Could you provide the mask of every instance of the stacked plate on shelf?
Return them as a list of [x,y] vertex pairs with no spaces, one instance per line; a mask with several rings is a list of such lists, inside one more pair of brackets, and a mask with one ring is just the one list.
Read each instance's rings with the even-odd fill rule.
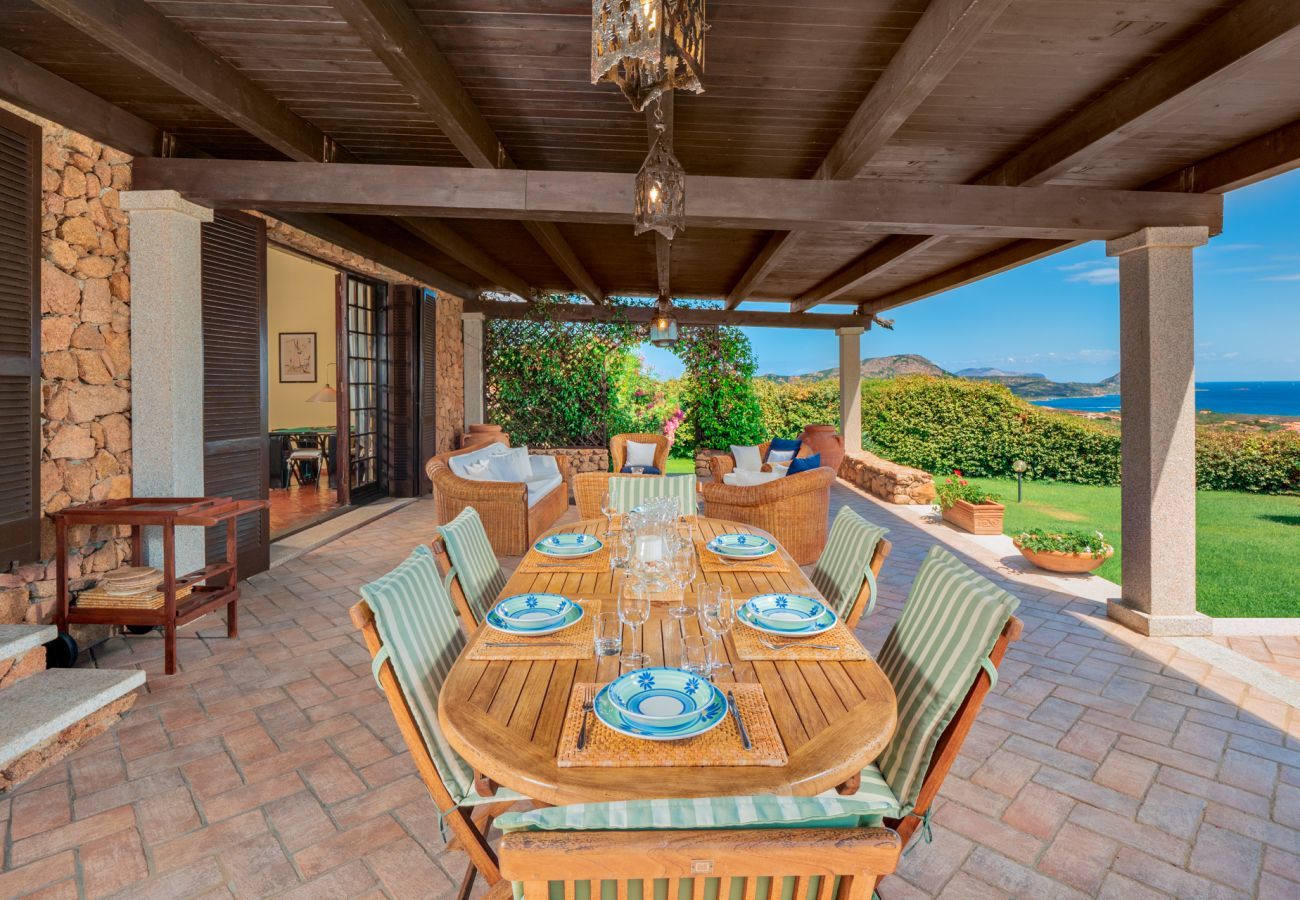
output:
[[124,567],[105,574],[99,580],[97,587],[106,595],[120,597],[153,593],[162,583],[162,574],[156,567]]

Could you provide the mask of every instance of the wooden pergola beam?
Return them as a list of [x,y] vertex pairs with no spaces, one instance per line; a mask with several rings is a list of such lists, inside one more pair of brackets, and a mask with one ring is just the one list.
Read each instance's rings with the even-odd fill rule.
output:
[[[933,0],[868,93],[817,170],[814,178],[835,180],[855,178],[1009,5],[1009,0]],[[771,237],[727,295],[727,307],[732,308],[745,300],[792,249],[798,238],[797,232],[778,232]],[[810,307],[808,292],[795,305],[796,312]]]
[[1300,122],[1293,122],[1167,175],[1144,186],[1144,190],[1173,191],[1192,193],[1224,193],[1300,167]]
[[912,256],[920,253],[939,242],[942,238],[932,235],[890,235],[869,250],[807,291],[795,298],[790,307],[792,312],[803,312],[818,304],[831,300],[850,290],[862,281],[893,268]]
[[[1215,234],[1222,228],[1222,198],[1209,195],[1105,190],[1074,187],[995,187],[880,180],[837,182],[807,180],[688,176],[687,220],[693,227],[776,230],[800,229],[857,233],[944,234],[1015,238],[1106,239],[1152,225],[1205,225]],[[463,168],[252,161],[139,158],[134,165],[137,187],[176,190],[197,201],[221,207],[387,215],[557,221],[631,225],[635,175],[618,173],[467,169]]]
[[465,239],[457,231],[439,219],[407,217],[398,220],[405,229],[455,259],[462,262],[497,286],[515,294],[523,299],[531,299],[536,289],[513,271],[472,242]]
[[[514,164],[491,127],[461,83],[449,61],[425,31],[404,0],[331,0],[332,4],[378,58],[475,169],[514,169]],[[569,243],[553,223],[524,221],[524,226],[575,287],[596,303],[604,302],[604,293]],[[531,289],[520,296],[531,296]]]
[[[725,325],[830,330],[847,327],[870,327],[870,316],[825,314],[807,314],[797,315],[784,312],[739,311],[720,308],[692,308],[677,306],[672,312],[681,325]],[[648,323],[657,315],[653,306],[632,306],[573,304],[555,304],[545,308],[556,321]],[[539,307],[532,304],[476,300],[467,302],[464,307],[464,313],[481,313],[490,318],[522,319],[539,317]]]

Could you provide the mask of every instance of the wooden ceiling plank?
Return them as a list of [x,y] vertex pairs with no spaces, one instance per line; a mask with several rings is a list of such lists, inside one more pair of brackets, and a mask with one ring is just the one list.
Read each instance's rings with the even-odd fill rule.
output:
[[[692,308],[679,306],[674,308],[674,316],[682,325],[726,325],[807,329],[834,329],[844,327],[869,327],[871,318],[857,315],[811,314],[796,315],[785,312],[765,312],[728,310],[721,308]],[[558,321],[649,323],[655,315],[654,306],[630,306],[575,304],[556,304],[547,307]],[[537,306],[530,304],[478,300],[466,302],[464,309],[466,313],[480,312],[491,318],[519,319],[529,318],[536,314]]]
[[[333,6],[471,164],[477,168],[513,168],[514,164],[488,123],[461,83],[448,59],[429,36],[404,0],[331,0]],[[587,295],[593,303],[603,303],[605,295],[556,225],[546,222],[531,222],[526,228],[578,290]]]
[[404,228],[489,280],[492,285],[500,287],[526,300],[532,299],[536,289],[524,279],[472,242],[463,237],[449,225],[439,219],[406,217],[398,221]]
[[1230,148],[1145,185],[1143,189],[1205,193],[1223,193],[1300,167],[1300,120]]
[[[1222,198],[1211,195],[1110,190],[1062,186],[1030,188],[958,185],[886,180],[831,182],[800,179],[767,179],[689,176],[687,223],[704,228],[824,231],[1082,240],[1112,238],[1144,226],[1204,224],[1216,233],[1221,229]],[[630,225],[635,175],[620,173],[482,170],[447,167],[139,158],[136,163],[137,186],[176,189],[201,202],[242,208],[389,215],[522,220],[531,226],[541,221]]]
[[791,304],[791,312],[801,313],[820,303],[831,300],[850,290],[868,278],[878,274],[882,274],[910,257],[923,252],[937,243],[940,238],[926,235],[891,235],[863,254],[809,290],[798,296]]
[[[881,150],[980,37],[984,35],[1009,4],[1010,0],[932,0],[860,105],[817,170],[815,178],[836,180],[856,178],[871,159]],[[774,234],[726,297],[730,309],[741,303],[788,254],[798,237],[793,231]],[[800,312],[813,304],[798,306]]]

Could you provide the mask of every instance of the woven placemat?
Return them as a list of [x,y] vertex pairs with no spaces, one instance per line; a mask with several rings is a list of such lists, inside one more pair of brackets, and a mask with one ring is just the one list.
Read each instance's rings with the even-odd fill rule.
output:
[[609,544],[605,542],[601,549],[584,557],[569,559],[549,556],[530,549],[518,566],[516,572],[530,574],[598,573],[609,572],[610,564]]
[[[739,658],[743,660],[761,660],[846,661],[871,659],[870,654],[841,620],[825,632],[815,636],[804,638],[784,637],[763,633],[737,620],[731,634]],[[779,645],[789,643],[802,645],[811,644],[838,646],[839,650],[820,650],[805,646],[793,646],[783,650],[775,651],[763,646],[762,639]]]
[[[143,609],[148,610],[162,609],[165,605],[165,594],[161,591],[130,595],[118,595],[110,594],[97,587],[93,587],[80,591],[74,605],[87,608]],[[178,602],[192,593],[193,585],[188,585],[177,589],[176,598]]]
[[[500,632],[484,624],[481,629],[481,636],[468,655],[470,660],[575,660],[591,658],[594,654],[594,642],[593,615],[589,612],[578,622],[560,631],[532,638],[515,636]],[[536,641],[536,645],[513,647],[488,647],[488,642],[521,643]],[[563,646],[549,646],[562,641]]]
[[706,548],[706,542],[696,539],[697,556],[702,570],[709,573],[732,572],[788,572],[789,568],[785,558],[778,552],[760,559],[750,560],[737,560],[721,557]]
[[650,741],[619,734],[606,726],[592,713],[588,719],[586,746],[581,752],[577,748],[577,738],[581,728],[584,702],[595,697],[602,684],[579,684],[573,688],[561,733],[557,762],[560,767],[671,767],[694,766],[782,766],[788,764],[788,757],[760,684],[719,684],[722,691],[733,690],[752,745],[750,751],[743,748],[733,716],[728,715],[721,723],[705,734],[679,741]]

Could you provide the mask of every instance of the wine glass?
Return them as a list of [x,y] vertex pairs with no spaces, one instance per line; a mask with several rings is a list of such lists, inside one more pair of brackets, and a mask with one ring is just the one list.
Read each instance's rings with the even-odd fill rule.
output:
[[617,512],[612,492],[606,491],[602,497],[600,510],[606,519],[607,524],[606,533],[611,535],[613,532],[612,524],[614,516]]
[[684,621],[696,612],[686,604],[686,590],[696,577],[697,569],[694,548],[690,543],[676,542],[669,558],[672,581],[678,591],[678,602],[667,609],[670,616],[679,621],[679,629],[684,633]]
[[729,588],[721,584],[710,584],[707,591],[702,591],[699,600],[699,619],[701,627],[712,639],[709,643],[709,669],[710,677],[728,673],[732,670],[731,664],[720,658],[717,651],[718,643],[731,629],[734,624],[735,612],[734,602]]
[[641,626],[649,619],[650,609],[649,591],[640,581],[625,578],[620,588],[617,605],[620,621],[631,629],[632,635],[629,650],[619,658],[623,666],[629,669],[639,669],[649,664],[649,657],[644,651],[641,635]]

